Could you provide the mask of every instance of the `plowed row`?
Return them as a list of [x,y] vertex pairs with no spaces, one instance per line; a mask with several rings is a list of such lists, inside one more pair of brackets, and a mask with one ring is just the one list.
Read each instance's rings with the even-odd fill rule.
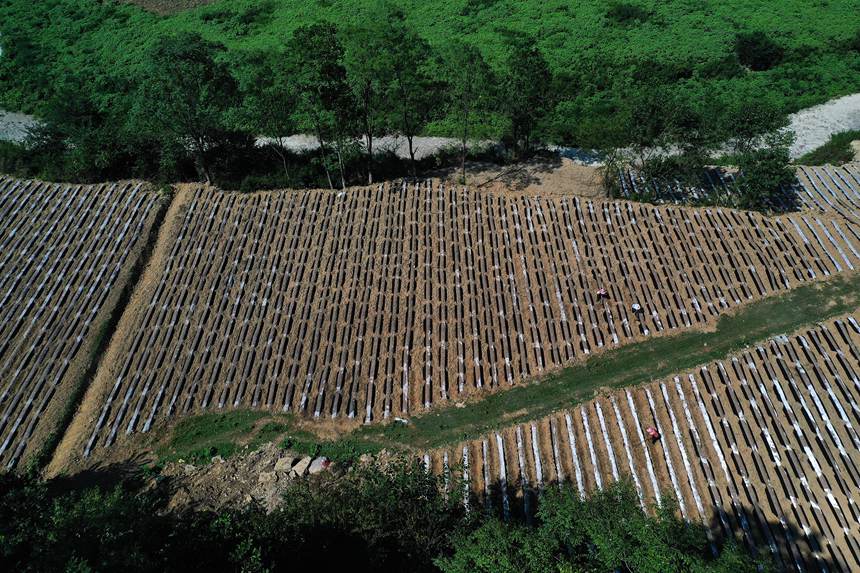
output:
[[[115,356],[99,374],[81,450],[87,455],[127,434],[147,431],[159,420],[189,412],[236,407],[291,411],[314,417],[346,417],[368,422],[415,411],[490,388],[501,387],[561,366],[597,350],[660,333],[712,323],[723,312],[745,302],[856,266],[860,241],[833,220],[807,215],[768,219],[755,214],[716,209],[696,210],[621,202],[595,202],[572,198],[541,199],[458,189],[427,183],[357,189],[338,194],[320,191],[267,193],[245,196],[200,189],[190,194],[185,212],[129,328]],[[597,289],[605,288],[609,296],[599,299]]]
[[39,446],[37,436],[55,429],[57,411],[62,409],[67,387],[86,367],[84,354],[90,350],[100,324],[110,312],[124,279],[154,220],[158,196],[139,184],[125,183],[96,186],[64,185],[14,180],[0,176],[0,462],[7,468],[14,467],[24,454]]
[[[687,374],[601,398],[535,422],[510,428],[446,451],[435,451],[425,457],[425,463],[437,472],[466,471],[465,486],[499,512],[531,511],[538,492],[556,482],[571,481],[582,494],[625,476],[631,477],[644,508],[654,505],[665,493],[677,498],[684,518],[711,524],[716,533],[736,535],[751,548],[767,547],[787,568],[852,571],[860,567],[860,436],[855,426],[860,422],[860,324],[849,316],[750,348],[726,360],[709,364]],[[663,437],[653,443],[643,432],[649,425],[658,429]]]

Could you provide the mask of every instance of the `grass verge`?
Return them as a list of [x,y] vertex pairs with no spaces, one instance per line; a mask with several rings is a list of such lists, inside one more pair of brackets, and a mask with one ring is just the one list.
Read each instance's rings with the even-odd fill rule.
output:
[[427,449],[477,437],[491,430],[544,416],[552,412],[592,398],[599,389],[616,389],[645,383],[728,355],[755,342],[797,330],[801,327],[852,311],[860,306],[860,273],[800,287],[784,295],[749,304],[734,314],[723,316],[711,332],[698,331],[651,339],[602,354],[537,381],[494,393],[467,403],[462,407],[444,407],[413,417],[408,425],[365,426],[355,431],[350,438],[368,442],[376,446]]
[[851,142],[855,140],[860,140],[860,130],[842,132],[832,135],[829,141],[823,145],[805,154],[796,160],[795,163],[800,165],[813,166],[829,164],[834,165],[841,165],[853,161],[854,157],[854,153],[851,147]]
[[[589,399],[599,391],[635,386],[724,357],[751,344],[850,312],[860,307],[860,273],[800,287],[786,294],[749,304],[733,314],[722,316],[713,331],[695,331],[647,340],[604,353],[538,380],[471,400],[459,407],[447,406],[414,416],[408,424],[397,423],[363,426],[335,440],[326,440],[317,436],[306,426],[300,427],[288,416],[273,416],[264,412],[239,411],[220,414],[206,414],[181,421],[174,429],[167,446],[157,453],[161,459],[185,458],[190,461],[207,461],[213,455],[229,455],[244,445],[254,446],[285,436],[281,442],[285,447],[310,455],[323,455],[338,461],[353,459],[364,453],[374,453],[383,448],[394,450],[422,450],[453,444],[478,437],[494,429],[538,418]],[[259,422],[265,418],[273,419],[263,425]]]

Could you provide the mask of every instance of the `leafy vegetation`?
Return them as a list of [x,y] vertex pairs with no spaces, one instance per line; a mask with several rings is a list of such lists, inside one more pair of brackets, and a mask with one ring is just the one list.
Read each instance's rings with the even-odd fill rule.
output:
[[176,514],[165,511],[170,485],[162,480],[155,489],[143,489],[132,479],[113,486],[69,489],[70,482],[44,482],[8,475],[0,476],[0,566],[7,571],[243,571],[252,572],[342,568],[358,571],[521,571],[582,570],[657,571],[754,571],[757,563],[730,541],[720,548],[719,557],[714,557],[703,526],[685,524],[676,517],[670,499],[653,516],[641,511],[633,485],[624,481],[614,484],[584,502],[569,485],[547,491],[541,501],[537,523],[531,526],[518,519],[510,523],[478,511],[466,513],[459,494],[463,484],[449,477],[450,492],[444,490],[445,477],[431,475],[419,464],[396,459],[382,467],[357,465],[340,477],[329,474],[314,480],[297,480],[288,487],[281,505],[270,514],[254,506],[241,510]]
[[[332,0],[269,1],[221,0],[163,17],[126,3],[87,0],[9,1],[0,6],[0,107],[36,113],[48,125],[26,146],[0,148],[0,166],[45,178],[91,180],[134,176],[167,180],[206,178],[235,189],[268,186],[337,186],[417,172],[420,165],[375,153],[374,143],[381,134],[400,134],[411,143],[416,134],[453,136],[461,140],[459,163],[464,166],[463,141],[486,138],[505,141],[507,158],[518,158],[545,143],[607,149],[677,144],[682,152],[652,163],[658,171],[690,175],[711,152],[744,130],[743,109],[761,100],[780,118],[799,108],[860,89],[860,57],[853,3],[843,0],[813,6],[802,1],[751,3],[735,1],[700,7],[683,2],[527,1],[504,0],[407,2]],[[322,144],[318,153],[292,154],[283,147],[282,136],[294,131],[311,134]],[[753,122],[758,137],[771,133],[768,122]],[[202,108],[193,119],[181,109],[182,102]],[[265,146],[253,145],[259,134],[271,137]]]
[[[170,431],[170,440],[156,451],[162,461],[183,459],[192,463],[206,463],[214,456],[228,457],[238,450],[242,441],[258,441],[257,434],[263,434],[263,439],[273,437],[281,427],[277,422],[270,422],[262,427],[260,432],[255,431],[259,421],[270,416],[264,412],[242,410],[233,412],[217,413],[207,413],[181,419]],[[268,424],[276,424],[274,428]]]
[[537,515],[537,525],[532,527],[520,524],[507,524],[491,518],[456,541],[453,555],[436,561],[444,573],[536,573],[548,571],[675,571],[754,572],[759,564],[764,569],[768,562],[763,558],[752,560],[733,543],[724,546],[715,558],[703,527],[690,526],[676,517],[677,502],[666,497],[651,516],[641,509],[636,491],[630,481],[619,481],[583,500],[572,487],[553,488],[543,491]]
[[830,140],[820,147],[809,152],[796,160],[796,163],[803,165],[823,165],[827,164],[836,165],[840,165],[854,160],[854,151],[851,146],[852,141],[860,140],[860,130],[855,131],[847,131],[838,133],[831,136]]

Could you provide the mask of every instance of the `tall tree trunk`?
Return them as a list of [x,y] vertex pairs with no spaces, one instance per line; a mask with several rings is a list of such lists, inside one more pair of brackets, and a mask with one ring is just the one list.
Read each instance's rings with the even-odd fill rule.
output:
[[464,110],[464,116],[462,138],[461,161],[461,176],[462,184],[466,185],[466,170],[465,166],[466,160],[468,131],[469,111],[468,106]]
[[317,126],[317,137],[320,150],[321,154],[322,162],[329,186],[332,191],[334,188],[330,172],[327,165],[325,147],[324,141],[322,135],[321,130]]
[[212,178],[211,173],[205,158],[204,146],[202,142],[195,139],[194,142],[194,147],[195,151],[194,153],[196,166],[198,170],[198,173],[203,175],[207,184],[212,184]]
[[283,138],[279,137],[278,136],[276,146],[276,151],[279,156],[281,160],[285,176],[289,181],[290,175],[287,160],[287,154],[286,147],[283,142]]
[[339,167],[341,178],[342,189],[346,188],[344,168],[341,149],[342,141],[339,141],[336,145],[335,150],[336,148],[336,152],[338,159]]
[[373,135],[369,129],[367,134],[368,142],[368,156],[367,160],[368,182],[369,186],[373,184],[373,177],[372,173],[373,161]]
[[415,158],[415,153],[414,149],[413,144],[414,135],[407,135],[408,147],[409,154],[410,158],[411,172],[413,178],[417,178]]

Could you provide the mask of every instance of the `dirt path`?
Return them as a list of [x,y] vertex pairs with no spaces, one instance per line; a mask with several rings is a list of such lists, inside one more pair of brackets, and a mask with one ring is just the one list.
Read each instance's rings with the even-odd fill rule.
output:
[[791,149],[791,157],[796,158],[825,144],[833,134],[846,131],[860,129],[860,94],[852,94],[803,110],[792,115],[790,128],[795,134],[797,138]]

